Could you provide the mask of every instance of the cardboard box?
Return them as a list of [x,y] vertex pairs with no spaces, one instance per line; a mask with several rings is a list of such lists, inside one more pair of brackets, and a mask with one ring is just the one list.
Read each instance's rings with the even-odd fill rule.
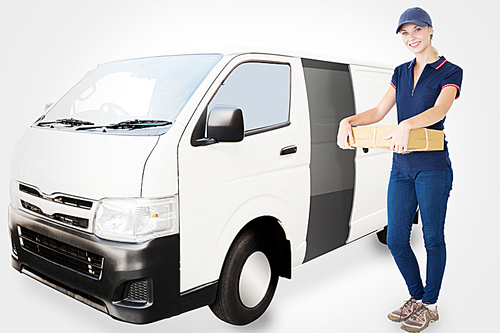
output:
[[[352,127],[354,142],[349,142],[352,147],[376,148],[389,150],[390,146],[390,140],[382,139],[391,133],[398,126],[369,126],[365,127]],[[444,132],[442,131],[423,128],[409,130],[410,133],[407,152],[416,151],[427,151],[444,150]]]

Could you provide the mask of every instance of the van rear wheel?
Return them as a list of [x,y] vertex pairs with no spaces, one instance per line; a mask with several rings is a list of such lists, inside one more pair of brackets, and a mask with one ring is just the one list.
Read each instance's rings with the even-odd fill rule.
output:
[[383,244],[387,245],[387,230],[388,226],[385,226],[385,228],[378,232],[377,233],[378,240]]
[[261,235],[257,231],[249,229],[243,232],[234,241],[229,251],[224,263],[218,285],[216,300],[210,307],[213,313],[223,321],[236,325],[245,325],[251,323],[262,315],[269,305],[274,295],[277,286],[278,276],[273,260],[273,248],[266,244]]

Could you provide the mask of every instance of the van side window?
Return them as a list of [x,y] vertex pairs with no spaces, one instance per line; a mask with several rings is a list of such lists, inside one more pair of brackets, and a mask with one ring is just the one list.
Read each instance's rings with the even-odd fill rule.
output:
[[246,132],[259,129],[263,129],[280,124],[286,124],[289,120],[290,86],[290,66],[285,64],[263,63],[248,62],[240,65],[232,71],[220,88],[210,103],[208,109],[210,110],[217,105],[226,105],[237,106],[243,111],[244,117],[244,123]]

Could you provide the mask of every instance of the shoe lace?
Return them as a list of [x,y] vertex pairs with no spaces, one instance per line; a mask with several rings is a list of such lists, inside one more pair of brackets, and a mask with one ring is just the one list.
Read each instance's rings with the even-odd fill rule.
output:
[[430,317],[430,311],[425,304],[421,303],[420,303],[416,305],[418,306],[417,307],[411,317],[412,320],[418,320],[426,311]]
[[416,302],[413,298],[410,298],[409,300],[405,302],[402,308],[402,309],[409,308]]
[[411,309],[411,308],[416,301],[412,298],[411,298],[405,302],[401,308],[399,312],[400,312],[400,320],[402,317],[405,309]]

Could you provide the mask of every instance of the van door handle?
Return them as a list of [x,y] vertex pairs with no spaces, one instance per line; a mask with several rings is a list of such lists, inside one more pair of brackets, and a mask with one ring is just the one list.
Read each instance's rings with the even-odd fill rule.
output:
[[293,154],[297,152],[297,146],[293,145],[291,146],[289,146],[282,148],[280,154],[281,156],[286,155]]

